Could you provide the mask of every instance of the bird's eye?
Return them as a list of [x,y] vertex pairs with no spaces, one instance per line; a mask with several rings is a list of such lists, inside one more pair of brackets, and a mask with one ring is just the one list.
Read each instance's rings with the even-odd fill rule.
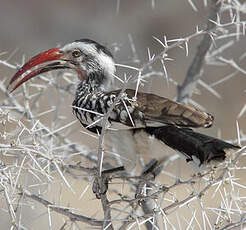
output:
[[75,50],[72,52],[72,56],[76,58],[77,58],[81,56],[81,51],[79,50]]

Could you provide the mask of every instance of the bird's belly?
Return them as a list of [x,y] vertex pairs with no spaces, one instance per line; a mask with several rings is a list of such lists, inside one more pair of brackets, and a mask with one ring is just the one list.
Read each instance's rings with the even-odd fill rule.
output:
[[153,136],[150,135],[143,130],[125,129],[126,130],[120,129],[122,130],[107,130],[105,138],[105,153],[109,152],[110,154],[114,153],[115,157],[118,158],[119,164],[123,164],[126,168],[128,172],[134,169],[136,165],[139,161],[137,160],[139,156],[147,164],[152,159],[162,160],[170,156],[173,152],[169,149],[164,147],[166,146]]

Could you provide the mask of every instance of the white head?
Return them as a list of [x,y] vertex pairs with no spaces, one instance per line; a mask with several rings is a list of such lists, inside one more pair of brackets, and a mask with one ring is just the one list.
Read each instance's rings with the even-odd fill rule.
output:
[[[60,48],[53,48],[43,52],[37,55],[32,58],[14,75],[9,84],[9,86],[15,81],[23,77],[17,84],[13,87],[13,91],[14,90],[26,81],[42,73],[58,69],[70,69],[75,70],[78,74],[78,78],[82,81],[92,85],[94,87],[102,89],[100,90],[105,90],[109,89],[112,85],[114,79],[115,65],[111,52],[105,47],[94,41],[87,39],[81,39],[68,44]],[[37,64],[41,66],[27,74],[27,71],[37,66]]]
[[[113,82],[114,78],[113,76],[115,72],[115,63],[113,59],[113,56],[109,50],[105,47],[94,41],[87,39],[80,39],[82,40],[77,40],[62,47],[60,51],[67,55],[71,63],[76,66],[75,70],[77,71],[79,76],[80,80],[94,81],[94,83],[98,84],[102,87],[106,89],[110,88]],[[78,72],[78,67],[80,69]]]

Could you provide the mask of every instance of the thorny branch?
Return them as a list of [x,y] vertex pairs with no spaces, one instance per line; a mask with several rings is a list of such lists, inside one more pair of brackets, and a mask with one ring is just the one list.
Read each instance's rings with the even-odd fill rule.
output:
[[[212,35],[209,33],[205,33],[197,49],[197,53],[196,53],[190,66],[188,70],[184,81],[182,85],[178,87],[178,92],[177,101],[185,103],[187,103],[189,98],[191,98],[192,95],[196,86],[196,84],[197,80],[201,77],[202,73],[201,73],[205,57],[212,44],[213,40]],[[219,1],[215,0],[211,0],[210,3],[210,8],[209,15],[207,23],[207,31],[212,31],[216,26],[215,21],[217,21],[217,19],[220,9],[222,3]]]
[[[137,82],[136,93],[143,82],[156,74],[161,75],[160,71],[155,71],[151,66],[159,60],[163,67],[163,73],[168,81],[177,85],[176,81],[167,75],[165,63],[167,56],[167,52],[176,47],[184,46],[188,56],[188,44],[193,37],[204,36],[188,70],[184,83],[178,87],[178,100],[184,102],[191,97],[193,92],[200,77],[204,62],[217,62],[232,66],[238,72],[245,74],[246,71],[233,60],[219,56],[224,50],[230,48],[234,43],[227,43],[224,47],[212,48],[216,50],[211,51],[211,44],[218,39],[229,38],[233,39],[245,33],[245,22],[238,20],[240,12],[244,14],[245,4],[241,4],[237,1],[221,1],[211,0],[210,13],[206,30],[198,31],[186,37],[174,40],[167,40],[166,36],[163,41],[156,39],[164,47],[157,55],[149,56],[149,61],[143,64],[138,68],[133,67],[138,73],[125,81],[121,81],[123,85],[121,93],[116,99],[110,110],[103,118],[103,127],[101,135],[97,137],[99,145],[97,155],[80,144],[70,141],[67,134],[61,133],[67,126],[50,128],[36,119],[43,114],[53,112],[54,108],[39,114],[36,110],[40,94],[48,88],[36,86],[40,91],[35,95],[29,95],[27,88],[23,88],[25,104],[21,103],[20,95],[10,96],[4,86],[4,82],[0,82],[0,91],[8,97],[1,102],[0,117],[0,142],[0,150],[4,157],[14,157],[16,161],[15,165],[1,164],[0,184],[2,193],[6,203],[6,209],[15,227],[22,227],[22,215],[17,215],[26,198],[44,205],[47,209],[65,216],[79,229],[76,222],[81,222],[107,229],[131,229],[136,228],[140,229],[144,225],[149,229],[159,229],[159,225],[166,229],[170,228],[175,229],[174,224],[171,220],[175,214],[179,226],[186,224],[187,228],[204,228],[214,226],[218,229],[230,229],[244,226],[246,221],[244,208],[245,204],[244,199],[240,195],[240,189],[246,190],[246,186],[239,182],[237,172],[246,169],[244,166],[238,166],[239,161],[245,156],[245,148],[233,155],[231,160],[215,169],[191,176],[188,180],[182,180],[175,175],[165,171],[165,168],[154,173],[155,167],[148,171],[144,171],[140,176],[121,174],[117,176],[114,174],[123,168],[114,169],[110,164],[104,164],[104,151],[103,146],[104,136],[108,126],[108,117],[117,102],[124,99],[124,92],[130,83]],[[38,181],[38,185],[55,183],[54,172],[58,174],[64,184],[73,192],[72,183],[66,176],[71,175],[77,180],[83,171],[82,178],[89,182],[91,177],[95,178],[96,193],[100,199],[104,217],[100,219],[76,214],[71,209],[62,207],[43,198],[43,193],[31,193],[27,185],[21,183],[20,178],[31,174],[33,179]],[[220,205],[215,208],[207,206],[205,199],[211,189],[215,189],[214,193],[220,195]],[[221,7],[223,11],[230,10],[231,16],[235,12],[237,20],[232,16],[231,23],[221,24],[219,13]],[[93,163],[94,167],[84,167],[82,163],[76,164],[70,159],[73,154],[78,154]],[[60,95],[73,93],[71,81],[65,87],[55,82],[51,82]],[[161,183],[155,180],[156,176],[165,173],[175,181],[171,184]],[[192,210],[190,219],[180,216],[185,208]],[[12,116],[8,111],[19,113],[25,121],[21,122]],[[129,37],[136,61],[133,63],[139,63],[132,37]],[[215,95],[218,95],[212,86],[202,82],[203,86]],[[209,210],[217,214],[217,220],[212,224]],[[179,190],[187,191],[186,195],[180,198],[175,192]],[[0,64],[13,68],[18,68],[6,61],[0,61]],[[230,27],[238,29],[236,33],[229,33],[226,29]],[[11,124],[15,124],[19,128],[13,131],[8,129]],[[128,186],[130,193],[124,194],[122,187]],[[238,137],[244,141],[245,137],[238,129]],[[112,189],[115,183],[120,183],[120,188]],[[200,208],[193,208],[195,202],[199,203]],[[50,81],[42,75],[41,79],[46,82]],[[198,220],[199,210],[203,218]],[[13,142],[5,141],[13,137]],[[33,104],[29,101],[35,96]],[[71,171],[76,169],[77,175]],[[244,30],[240,32],[240,25]],[[109,170],[102,170],[106,168],[113,168]],[[85,189],[81,196],[88,190]],[[57,115],[54,119],[59,120]],[[116,197],[111,196],[113,193]],[[62,228],[66,227],[65,223]]]
[[[37,195],[33,194],[27,190],[22,188],[20,185],[19,186],[17,183],[15,187],[19,190],[18,195],[26,197],[39,203],[50,209],[67,217],[72,221],[77,221],[87,223],[93,226],[102,226],[104,222],[103,220],[98,220],[84,216],[72,213],[69,208],[67,208],[59,207],[52,203],[44,199]],[[3,170],[3,168],[0,173],[2,174],[2,176],[7,184],[11,184],[12,183],[11,178],[10,179]],[[1,164],[1,168],[7,167],[5,165]],[[15,216],[15,212],[12,211]]]

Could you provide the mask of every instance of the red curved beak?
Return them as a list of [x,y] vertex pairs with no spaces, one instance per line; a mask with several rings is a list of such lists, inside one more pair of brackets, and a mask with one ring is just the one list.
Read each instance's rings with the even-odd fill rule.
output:
[[[20,68],[18,72],[13,76],[9,83],[7,87],[7,89],[18,79],[29,70],[38,65],[48,62],[57,60],[57,61],[61,60],[61,58],[63,55],[59,48],[52,48],[37,55],[32,58]],[[54,63],[47,64],[40,67],[34,70],[27,74],[21,79],[18,81],[16,85],[12,88],[11,92],[12,92],[22,84],[32,78],[42,73],[47,72],[51,70],[64,68],[68,68],[69,67],[63,65],[62,66],[60,62],[52,62]]]

